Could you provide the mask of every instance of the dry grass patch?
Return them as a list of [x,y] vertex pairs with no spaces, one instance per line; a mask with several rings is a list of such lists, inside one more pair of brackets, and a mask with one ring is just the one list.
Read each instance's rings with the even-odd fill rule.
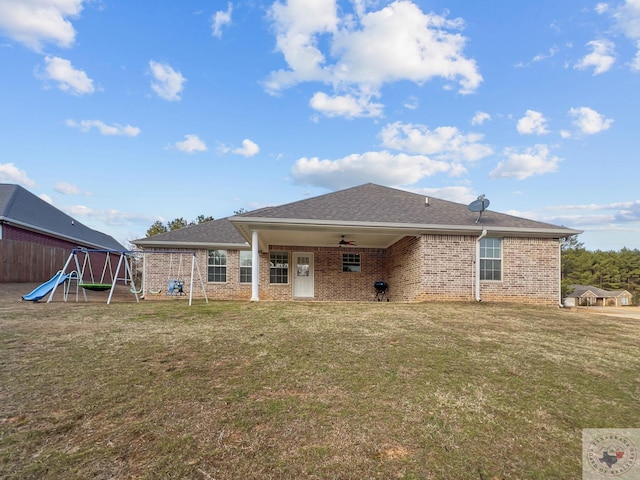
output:
[[[637,427],[640,325],[632,320],[580,315],[572,312],[488,304],[302,303],[196,303],[190,308],[183,302],[127,304],[27,304],[0,299],[0,476],[4,478],[204,478],[226,479],[249,478],[402,478],[406,479],[453,478],[579,478],[582,428]],[[562,452],[561,460],[548,452]]]

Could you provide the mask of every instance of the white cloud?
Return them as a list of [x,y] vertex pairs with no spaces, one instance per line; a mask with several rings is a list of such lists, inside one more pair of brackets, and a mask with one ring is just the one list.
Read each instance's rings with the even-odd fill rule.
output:
[[183,152],[189,153],[202,152],[207,151],[207,147],[205,143],[196,135],[192,134],[187,134],[184,141],[178,142],[174,145],[177,149]]
[[558,156],[551,156],[548,146],[544,145],[536,145],[533,147],[529,147],[520,152],[514,148],[505,149],[506,160],[500,162],[496,168],[488,175],[493,178],[515,178],[519,180],[525,179],[531,176],[554,172],[558,170],[558,165],[561,160]]
[[122,125],[118,124],[108,125],[99,120],[82,120],[78,122],[74,120],[70,119],[65,122],[67,126],[77,128],[84,132],[87,132],[94,128],[98,129],[101,134],[106,136],[119,135],[133,137],[139,135],[141,131],[140,128],[129,125]]
[[74,218],[85,218],[95,222],[100,222],[106,225],[113,226],[120,226],[136,224],[149,224],[157,220],[157,217],[153,217],[148,215],[144,215],[124,212],[114,209],[95,209],[82,205],[76,205],[72,206],[62,206],[58,208]]
[[226,11],[218,11],[213,15],[212,20],[212,35],[218,38],[222,38],[222,28],[223,26],[231,24],[231,19],[232,11],[233,7],[231,2],[229,2],[228,7]]
[[[398,0],[379,10],[367,12],[365,8],[377,2],[359,1],[354,4],[358,16],[346,15],[340,18],[335,0],[289,0],[286,4],[278,1],[271,7],[270,16],[275,28],[277,50],[283,54],[288,68],[272,72],[265,83],[266,90],[273,94],[302,82],[315,81],[333,84],[335,99],[352,101],[351,107],[329,108],[336,116],[341,110],[352,116],[357,109],[352,99],[361,97],[355,91],[369,97],[378,96],[381,88],[386,83],[407,80],[420,84],[438,77],[445,79],[449,88],[452,82],[458,82],[460,93],[466,94],[475,91],[482,81],[475,62],[462,54],[467,39],[458,32],[464,26],[460,19],[449,20],[443,16],[423,13],[416,4],[408,0]],[[362,114],[371,115],[370,109],[363,109]],[[352,97],[343,95],[346,88]],[[327,95],[314,101],[332,98]]]
[[588,107],[581,107],[579,108],[571,108],[569,111],[569,115],[575,118],[573,124],[578,127],[581,133],[589,135],[593,135],[605,130],[609,129],[613,122],[613,120],[604,117],[596,111]]
[[411,189],[416,193],[424,195],[428,197],[433,197],[454,202],[467,204],[476,199],[478,195],[473,192],[470,187],[464,186],[448,186],[450,187],[434,188]]
[[34,187],[36,184],[36,182],[29,178],[25,171],[18,168],[12,163],[6,163],[4,164],[0,163],[0,182],[5,183],[11,183],[18,184],[22,185],[26,187]]
[[367,152],[360,154],[354,154],[335,160],[312,158],[299,158],[292,168],[292,175],[295,181],[300,184],[310,184],[325,187],[331,189],[337,189],[364,183],[371,182],[389,185],[406,185],[415,183],[423,178],[435,175],[439,173],[451,173],[452,167],[446,162],[433,160],[425,156],[419,155],[395,154],[385,151],[378,152]]
[[594,40],[587,43],[587,46],[592,48],[592,52],[581,59],[575,66],[576,69],[585,69],[593,67],[594,71],[593,75],[596,75],[607,72],[615,62],[615,45],[612,41],[605,39]]
[[603,14],[609,10],[609,5],[606,3],[598,3],[595,8],[595,10],[599,15]]
[[259,153],[260,149],[258,145],[249,139],[244,139],[242,143],[242,147],[232,150],[233,153],[241,155],[247,157],[252,157]]
[[640,0],[626,0],[623,4],[619,5],[614,11],[613,15],[617,23],[617,27],[629,38],[633,40],[640,40]]
[[68,18],[73,18],[78,16],[82,10],[85,0],[1,0],[0,5],[0,28],[7,36],[37,52],[41,52],[43,45],[47,43],[52,43],[60,47],[66,48],[72,46],[75,40],[75,30]]
[[408,109],[411,110],[415,110],[418,108],[419,104],[419,100],[418,98],[414,96],[410,96],[404,101],[403,106]]
[[634,42],[637,50],[636,54],[630,64],[631,69],[635,71],[640,71],[640,0],[628,0],[616,8],[613,13],[617,28],[628,38]]
[[69,60],[58,57],[45,56],[45,63],[44,72],[38,74],[42,79],[54,81],[58,83],[58,88],[64,92],[79,95],[89,94],[94,93],[95,89],[92,81],[84,71],[74,68]]
[[556,47],[551,47],[546,54],[539,54],[533,57],[532,62],[539,62],[544,60],[550,58],[554,57],[559,51],[560,50]]
[[400,122],[395,122],[384,127],[381,131],[382,142],[385,147],[401,151],[426,155],[433,155],[438,160],[475,161],[492,154],[493,150],[489,146],[479,143],[485,136],[478,134],[463,134],[455,127],[438,127],[431,131],[427,126],[418,124],[404,124]]
[[347,118],[362,117],[378,117],[382,116],[383,105],[379,103],[375,103],[371,102],[371,98],[362,95],[357,98],[351,95],[338,95],[331,97],[322,92],[316,92],[309,102],[311,107],[329,117],[342,116]]
[[525,116],[518,120],[517,127],[517,131],[521,134],[531,134],[544,135],[550,133],[546,127],[547,119],[539,112],[531,110],[527,110]]
[[491,115],[485,112],[479,111],[476,113],[471,120],[471,124],[474,125],[481,125],[486,121],[492,120],[491,119]]
[[177,101],[181,99],[181,95],[186,79],[180,72],[176,71],[169,65],[165,63],[156,62],[152,60],[148,63],[153,77],[151,85],[152,90],[161,98],[171,101]]
[[72,195],[85,194],[77,186],[66,182],[59,182],[55,184],[54,189],[57,192],[66,195]]
[[41,194],[37,196],[46,202],[52,205],[53,205],[53,201],[48,195],[44,194]]

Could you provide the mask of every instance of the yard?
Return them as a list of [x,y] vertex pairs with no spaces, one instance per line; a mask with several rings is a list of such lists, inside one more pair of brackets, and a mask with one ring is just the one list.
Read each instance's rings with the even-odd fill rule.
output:
[[185,300],[101,303],[26,303],[19,298],[30,289],[21,285],[20,291],[3,288],[0,293],[0,477],[10,479],[166,478],[195,479],[565,479],[581,477],[582,428],[640,428],[640,321],[572,311],[486,303],[443,304],[262,302],[196,302],[189,308]]

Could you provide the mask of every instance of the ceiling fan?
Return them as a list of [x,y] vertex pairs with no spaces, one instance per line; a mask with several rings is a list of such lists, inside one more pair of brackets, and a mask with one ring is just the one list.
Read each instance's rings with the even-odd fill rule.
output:
[[354,246],[356,245],[354,241],[349,241],[345,240],[345,235],[341,235],[341,240],[338,242],[339,246]]

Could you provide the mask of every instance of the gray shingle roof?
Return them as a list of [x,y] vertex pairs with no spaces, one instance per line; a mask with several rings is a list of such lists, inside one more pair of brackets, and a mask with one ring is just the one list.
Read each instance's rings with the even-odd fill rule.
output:
[[[443,225],[466,226],[476,225],[478,213],[470,212],[467,205],[429,197],[429,206],[425,206],[425,196],[401,190],[370,183],[283,205],[246,213],[241,217],[262,218],[301,219],[331,221],[343,221],[427,225]],[[477,225],[486,226],[531,229],[557,229],[558,226],[486,210]]]
[[222,218],[190,226],[180,229],[156,235],[151,237],[133,240],[132,243],[139,246],[176,246],[182,244],[218,245],[231,244],[246,245],[245,240],[228,218]]
[[0,221],[16,225],[31,230],[75,243],[83,247],[116,250],[125,250],[124,246],[108,235],[90,228],[81,223],[20,186],[13,184],[0,184]]
[[447,229],[439,227],[472,228],[477,232],[486,227],[495,231],[512,229],[558,237],[567,236],[580,232],[562,227],[486,210],[478,223],[478,213],[470,212],[467,205],[429,197],[428,207],[423,195],[369,183],[359,186],[278,206],[264,208],[231,217],[196,225],[146,238],[134,240],[133,244],[144,247],[177,247],[227,245],[239,245],[248,247],[247,241],[251,235],[243,225],[249,222],[259,225],[264,221],[276,220],[286,227],[289,223],[294,224],[298,221],[326,225],[332,223],[370,223],[380,228],[400,224],[428,228],[432,226],[437,231]]

